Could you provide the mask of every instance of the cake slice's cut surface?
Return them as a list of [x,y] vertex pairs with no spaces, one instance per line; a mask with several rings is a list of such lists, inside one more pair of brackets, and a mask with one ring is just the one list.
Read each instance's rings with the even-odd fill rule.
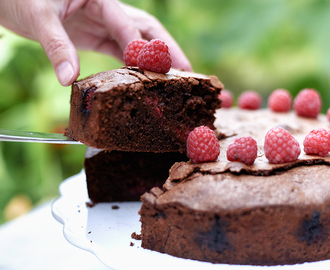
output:
[[124,151],[156,152],[185,151],[187,137],[190,131],[201,124],[213,128],[215,110],[220,107],[219,93],[223,86],[216,77],[187,72],[171,69],[169,73],[163,74],[126,68],[99,73],[72,84],[71,106],[68,135],[73,138],[93,147],[102,149]]
[[141,152],[107,151],[88,147],[86,152],[84,165],[87,183],[87,188],[90,200],[93,204],[103,202],[139,201],[142,194],[154,187],[161,187],[168,176],[168,171],[175,162],[185,161],[189,160],[184,153],[174,152],[163,153]]

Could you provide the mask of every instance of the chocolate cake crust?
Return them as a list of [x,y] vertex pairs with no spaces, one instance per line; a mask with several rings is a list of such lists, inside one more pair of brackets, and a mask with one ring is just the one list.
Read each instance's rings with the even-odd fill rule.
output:
[[72,84],[71,107],[69,125],[67,132],[70,137],[92,147],[108,150],[149,152],[162,152],[185,151],[186,138],[191,130],[197,126],[204,125],[213,128],[215,110],[220,107],[219,93],[223,86],[216,77],[171,69],[169,73],[164,74],[130,68],[123,68],[118,70],[105,71],[76,82]]

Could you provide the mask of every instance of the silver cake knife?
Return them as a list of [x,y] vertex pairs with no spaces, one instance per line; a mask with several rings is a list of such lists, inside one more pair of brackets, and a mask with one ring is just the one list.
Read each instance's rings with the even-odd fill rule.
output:
[[73,140],[63,134],[57,133],[32,132],[26,131],[14,130],[0,129],[0,141],[21,142],[33,142],[40,143],[61,144],[82,144],[81,142]]

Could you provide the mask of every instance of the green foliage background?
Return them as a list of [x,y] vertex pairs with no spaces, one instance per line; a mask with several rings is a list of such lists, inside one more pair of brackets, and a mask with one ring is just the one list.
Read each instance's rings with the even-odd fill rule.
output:
[[[254,89],[263,95],[265,107],[269,93],[277,88],[286,88],[295,96],[301,89],[309,87],[317,89],[321,94],[323,102],[323,114],[330,106],[329,80],[330,68],[330,37],[329,33],[330,21],[330,1],[324,0],[203,0],[126,0],[124,2],[143,9],[157,17],[165,26],[178,42],[190,60],[195,72],[217,75],[227,88],[237,97],[242,91]],[[50,132],[57,131],[66,127],[69,114],[70,89],[61,86],[57,81],[51,65],[42,49],[38,43],[19,37],[0,26],[0,128]],[[58,195],[58,185],[66,178],[82,170],[85,146],[59,146],[29,143],[0,142],[0,223],[5,221],[3,211],[11,198],[18,194],[26,194],[34,205]],[[111,57],[90,52],[79,52],[81,64],[81,78],[105,70],[118,68],[123,65]]]

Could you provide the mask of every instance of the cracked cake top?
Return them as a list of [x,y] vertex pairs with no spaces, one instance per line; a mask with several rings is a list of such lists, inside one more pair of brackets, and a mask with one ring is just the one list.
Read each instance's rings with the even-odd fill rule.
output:
[[[298,141],[302,145],[304,139],[310,130],[318,128],[329,128],[329,123],[324,115],[319,115],[317,119],[304,118],[297,116],[294,112],[286,113],[274,113],[267,109],[252,111],[243,111],[239,109],[221,109],[216,111],[216,119],[215,123],[216,131],[220,137],[220,155],[218,161],[195,164],[188,162],[177,163],[172,166],[169,177],[164,185],[165,192],[158,190],[153,190],[150,194],[145,194],[143,200],[156,204],[158,208],[168,204],[182,205],[191,209],[204,211],[213,210],[217,211],[224,210],[233,210],[244,211],[249,208],[261,206],[287,205],[292,206],[298,205],[305,206],[325,205],[330,203],[330,188],[328,176],[330,168],[330,156],[323,157],[311,155],[306,155],[303,150],[298,159],[294,162],[279,164],[270,164],[264,154],[263,145],[266,132],[271,128],[277,126],[287,129]],[[242,136],[250,136],[257,140],[258,148],[258,156],[253,165],[246,165],[240,162],[229,162],[226,157],[226,150],[229,144],[236,138]]]

